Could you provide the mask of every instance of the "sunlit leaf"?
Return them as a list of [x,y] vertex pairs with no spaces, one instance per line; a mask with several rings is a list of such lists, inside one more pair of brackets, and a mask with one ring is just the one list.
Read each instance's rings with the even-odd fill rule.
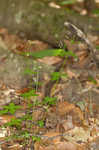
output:
[[60,80],[58,79],[61,77],[61,73],[59,72],[53,72],[51,76],[51,80],[54,81]]
[[77,1],[75,0],[65,0],[63,1],[59,4],[63,5],[67,5],[70,4],[68,5],[73,4]]
[[35,93],[35,90],[31,90],[29,91],[20,95],[25,98],[30,98],[32,96],[37,96],[39,95]]
[[97,15],[99,15],[99,9],[95,9],[94,11],[93,9],[93,13]]
[[96,49],[99,50],[99,46],[96,46]]
[[[38,52],[32,52],[28,53],[30,57],[31,56],[35,58],[35,59],[40,58],[42,58],[48,56],[59,56],[62,51],[65,51],[62,49],[51,49],[47,50],[43,50]],[[26,52],[24,53],[22,54],[26,56],[27,56],[27,52]]]
[[31,74],[29,75],[33,74],[31,75],[36,74],[37,74],[37,72],[32,70],[28,68],[26,70],[25,68],[24,74]]
[[56,97],[48,97],[48,96],[44,98],[43,103],[43,104],[54,105],[56,103],[57,99]]
[[89,75],[88,80],[95,84],[97,84],[97,82],[91,75],[90,77]]

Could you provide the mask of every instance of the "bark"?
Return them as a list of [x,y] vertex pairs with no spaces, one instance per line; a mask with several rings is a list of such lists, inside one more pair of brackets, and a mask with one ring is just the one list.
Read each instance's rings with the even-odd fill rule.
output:
[[87,10],[89,14],[93,12],[92,11],[96,9],[96,5],[95,0],[84,0],[84,6],[86,10]]
[[39,0],[6,0],[0,0],[0,27],[6,27],[8,28],[10,32],[17,33],[17,34],[20,33],[20,36],[23,37],[27,37],[30,39],[38,38],[39,39],[47,42],[53,45],[54,46],[58,46],[59,41],[64,39],[64,37],[66,33],[66,28],[64,27],[64,23],[65,21],[69,21],[81,29],[87,34],[89,33],[97,35],[99,34],[99,18],[89,18],[86,16],[81,16],[77,13],[71,12],[73,11],[68,11],[65,9],[64,8],[60,9],[49,7],[48,2]]

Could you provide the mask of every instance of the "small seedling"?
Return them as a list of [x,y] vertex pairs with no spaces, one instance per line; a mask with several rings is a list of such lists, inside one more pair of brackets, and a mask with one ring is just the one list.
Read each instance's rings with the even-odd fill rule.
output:
[[43,120],[39,120],[38,123],[39,127],[42,127],[40,128],[44,127],[44,121]]
[[95,11],[94,9],[92,13],[98,16],[99,16],[99,9],[95,9]]
[[26,99],[28,99],[32,97],[33,96],[37,96],[39,95],[35,93],[35,90],[31,90],[27,92],[26,92],[20,95]]
[[99,52],[99,46],[96,46],[96,50],[98,50]]
[[37,141],[38,143],[41,139],[41,138],[37,136],[32,136],[32,139],[35,143]]
[[26,70],[25,68],[24,74],[33,75],[37,75],[37,72],[32,70],[28,68]]
[[67,77],[67,74],[59,72],[53,72],[51,76],[51,80],[53,81],[57,81],[62,77]]
[[25,131],[23,135],[23,137],[27,139],[30,138],[30,133],[26,131]]
[[4,108],[4,109],[0,111],[0,115],[6,114],[11,113],[9,114],[13,114],[17,111],[16,110],[21,108],[22,107],[14,104],[15,103],[11,103],[7,106],[2,107]]
[[97,81],[91,76],[89,76],[88,79],[90,81],[94,84],[97,84]]
[[20,119],[10,119],[12,120],[4,125],[6,126],[10,126],[11,127],[15,126],[16,127],[20,127],[22,122],[22,120]]
[[30,122],[33,118],[31,114],[27,114],[25,115],[20,119],[23,121],[25,121],[30,120]]
[[56,103],[57,98],[55,97],[45,97],[42,103],[46,105],[55,105]]
[[62,5],[71,5],[77,2],[75,1],[77,0],[65,0],[59,3]]

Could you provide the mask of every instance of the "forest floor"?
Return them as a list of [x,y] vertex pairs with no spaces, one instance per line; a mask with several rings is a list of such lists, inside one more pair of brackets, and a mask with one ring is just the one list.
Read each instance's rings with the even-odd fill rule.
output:
[[[77,62],[73,56],[68,57],[65,65],[61,66],[61,72],[54,72],[50,78],[45,74],[44,80],[40,83],[38,79],[38,75],[36,72],[36,80],[39,85],[35,85],[33,80],[33,88],[26,87],[21,89],[12,89],[4,84],[0,85],[0,102],[2,98],[3,102],[0,107],[0,144],[1,150],[34,150],[73,150],[99,150],[99,73],[99,69],[94,63],[90,66],[90,58],[87,53],[85,44],[79,44],[72,41],[65,41],[68,49],[72,51],[76,54],[79,59]],[[40,52],[46,49],[52,49],[50,45],[41,41],[36,40],[32,41],[28,40],[21,40],[18,36],[9,34],[7,30],[1,27],[0,32],[0,45],[4,45],[11,51],[19,55],[23,52]],[[56,66],[64,62],[64,58],[57,56],[50,56],[42,58],[36,59],[36,61],[49,65]],[[99,47],[99,40],[94,38],[93,42],[95,46]],[[6,102],[7,97],[9,98],[10,94],[10,101]],[[78,47],[80,50],[79,52]]]

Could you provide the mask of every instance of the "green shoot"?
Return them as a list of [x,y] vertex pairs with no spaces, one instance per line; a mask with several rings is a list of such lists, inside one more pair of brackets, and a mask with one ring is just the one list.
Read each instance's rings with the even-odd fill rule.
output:
[[40,128],[44,127],[44,121],[43,120],[39,120],[38,123],[39,127],[42,127]]
[[51,80],[53,81],[57,81],[62,77],[67,77],[67,74],[66,74],[59,72],[53,72],[51,76]]
[[37,136],[32,136],[32,139],[35,143],[37,141],[38,143],[41,139],[41,138]]
[[94,84],[97,84],[97,81],[91,76],[89,76],[88,79],[90,81]]
[[70,5],[75,3],[77,1],[75,0],[65,0],[59,3],[62,5]]
[[57,98],[55,97],[45,97],[43,101],[43,104],[48,105],[55,105],[56,103]]
[[47,50],[43,50],[38,52],[33,52],[29,53],[28,51],[28,53],[26,52],[22,54],[26,56],[28,55],[34,57],[35,59],[42,58],[48,56],[59,56],[62,51],[65,51],[62,49],[51,49]]
[[20,119],[10,119],[12,120],[4,125],[6,126],[10,126],[11,127],[15,126],[16,127],[20,127],[22,123],[22,120]]
[[16,110],[21,108],[22,107],[14,104],[15,103],[11,103],[7,106],[2,107],[5,109],[1,110],[0,111],[0,115],[6,114],[11,113],[9,114],[13,114],[17,111]]
[[32,97],[33,96],[37,96],[39,95],[35,93],[35,90],[31,90],[27,92],[26,92],[20,95],[26,99],[28,99]]

